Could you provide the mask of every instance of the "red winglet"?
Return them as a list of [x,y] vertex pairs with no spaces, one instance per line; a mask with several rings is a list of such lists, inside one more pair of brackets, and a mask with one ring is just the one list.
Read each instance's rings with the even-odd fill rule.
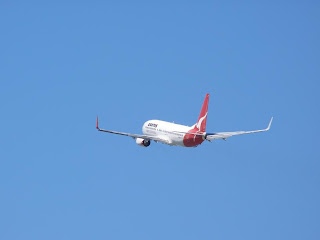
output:
[[98,115],[97,118],[96,127],[99,131],[98,120]]

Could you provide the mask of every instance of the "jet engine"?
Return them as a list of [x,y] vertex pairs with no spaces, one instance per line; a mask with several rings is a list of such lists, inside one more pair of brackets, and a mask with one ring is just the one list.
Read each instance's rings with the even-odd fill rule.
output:
[[150,140],[146,139],[138,138],[136,138],[136,143],[140,146],[144,147],[148,147],[151,143]]

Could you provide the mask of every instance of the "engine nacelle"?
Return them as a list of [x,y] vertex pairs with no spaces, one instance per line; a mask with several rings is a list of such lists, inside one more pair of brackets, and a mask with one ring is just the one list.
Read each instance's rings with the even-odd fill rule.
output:
[[136,138],[136,143],[140,146],[144,147],[148,147],[151,143],[150,140],[140,138]]

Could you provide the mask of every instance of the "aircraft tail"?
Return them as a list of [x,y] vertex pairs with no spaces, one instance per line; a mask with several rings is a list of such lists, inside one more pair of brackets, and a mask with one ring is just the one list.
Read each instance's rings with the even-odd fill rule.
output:
[[209,94],[206,94],[205,100],[204,101],[202,107],[197,123],[195,125],[195,129],[197,129],[197,131],[205,132],[206,128],[206,124],[208,108],[209,98]]

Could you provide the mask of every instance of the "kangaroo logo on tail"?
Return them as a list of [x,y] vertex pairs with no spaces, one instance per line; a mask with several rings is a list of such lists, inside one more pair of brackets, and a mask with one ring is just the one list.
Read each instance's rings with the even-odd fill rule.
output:
[[206,95],[201,111],[197,122],[195,126],[195,129],[199,130],[197,131],[205,132],[206,128],[207,113],[208,109],[209,95],[210,94],[206,94]]
[[203,121],[206,120],[207,114],[206,112],[205,116],[201,117],[198,121],[196,125],[196,128],[199,129],[199,130],[204,128],[205,129],[206,128],[205,124],[207,123],[205,121],[205,123],[203,127],[202,126]]

